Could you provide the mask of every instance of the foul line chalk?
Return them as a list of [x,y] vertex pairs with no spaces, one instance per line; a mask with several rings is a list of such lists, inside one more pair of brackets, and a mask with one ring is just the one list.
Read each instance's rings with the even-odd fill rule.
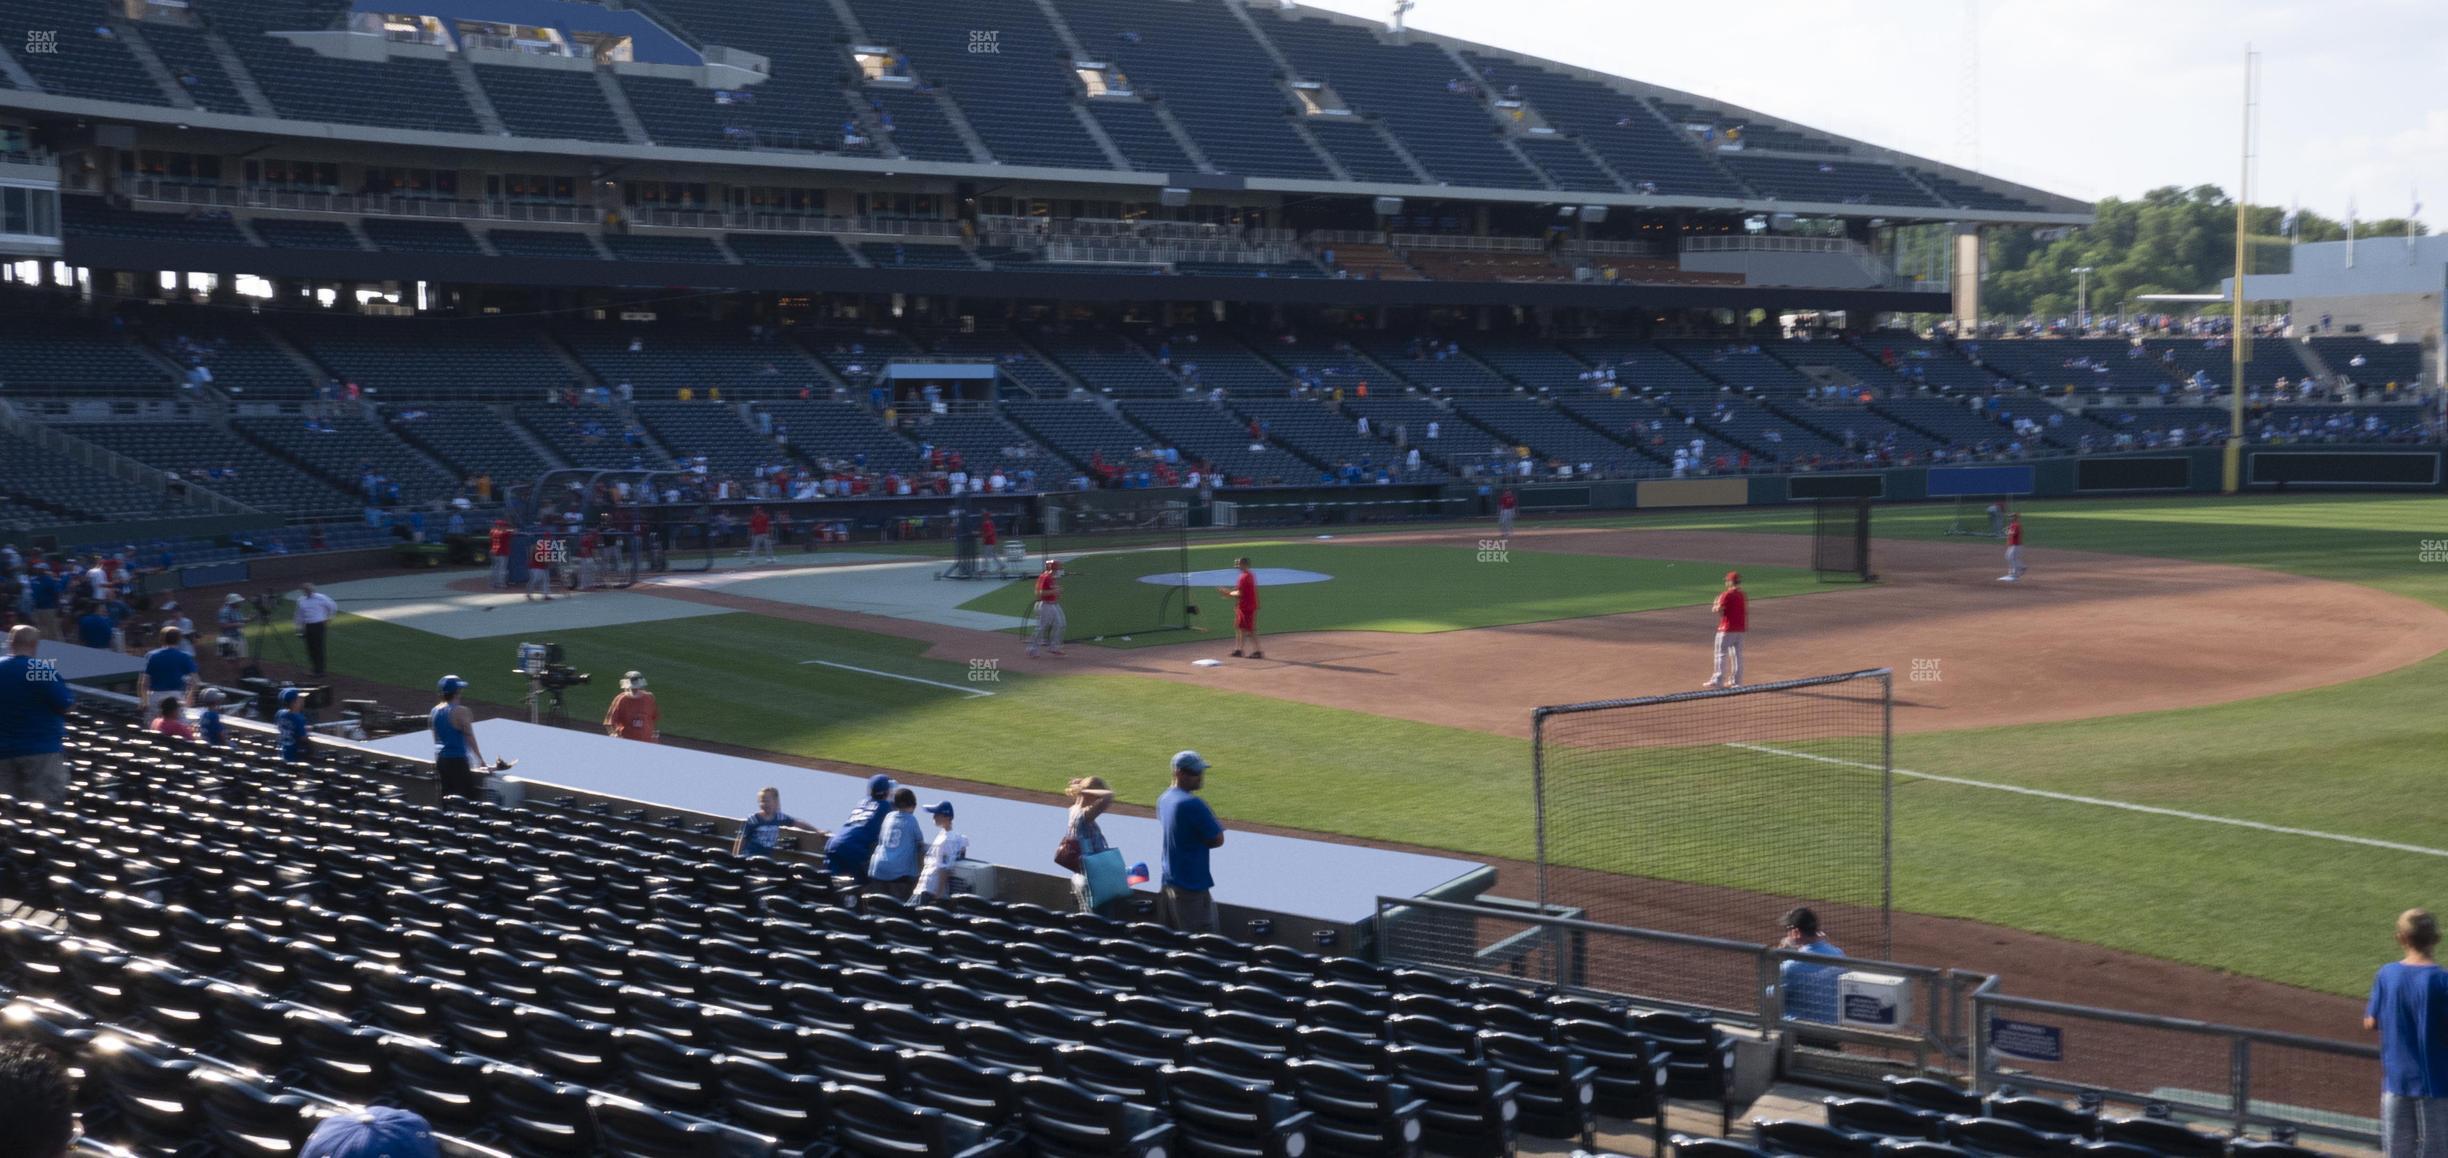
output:
[[922,684],[975,696],[991,696],[996,693],[979,689],[895,673],[885,672],[831,661],[817,660],[800,661],[801,665],[821,665],[868,675]]
[[[2343,834],[2338,834],[2193,812],[1896,768],[1892,770],[1896,776],[2146,814],[2408,853],[2448,858],[2448,850]],[[1739,742],[1726,745],[1734,748],[1868,770],[1880,770],[1878,765]]]

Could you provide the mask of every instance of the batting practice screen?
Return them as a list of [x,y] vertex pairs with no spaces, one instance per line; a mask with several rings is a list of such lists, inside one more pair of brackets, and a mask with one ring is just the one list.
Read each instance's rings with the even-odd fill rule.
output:
[[1891,671],[1878,669],[1728,689],[1538,708],[1534,714],[1534,783],[1540,902],[1581,909],[1592,921],[1760,942],[1779,938],[1781,916],[1794,905],[1813,905],[1832,940],[1854,955],[1885,956],[1890,949],[1892,814]]
[[1813,566],[1823,579],[1836,574],[1850,575],[1866,582],[1873,578],[1870,561],[1871,503],[1865,499],[1825,500],[1815,504]]
[[1093,502],[1077,496],[1048,496],[1042,511],[1043,528],[1033,546],[1037,564],[1051,558],[1063,562],[1062,595],[1066,640],[1086,643],[1112,637],[1188,629],[1199,604],[1186,580],[1190,570],[1187,536],[1188,504],[1172,500],[1131,505]]

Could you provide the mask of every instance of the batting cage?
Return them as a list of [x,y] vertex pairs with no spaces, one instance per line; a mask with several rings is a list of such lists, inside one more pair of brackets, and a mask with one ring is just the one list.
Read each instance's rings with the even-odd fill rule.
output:
[[1044,496],[1038,538],[1030,544],[1032,573],[1048,559],[1062,562],[1061,603],[1067,621],[1065,639],[1084,643],[1117,637],[1186,630],[1197,622],[1198,601],[1192,589],[1188,536],[1189,504],[1180,500],[1082,493]]
[[1823,581],[1836,576],[1848,576],[1867,583],[1875,578],[1871,568],[1871,501],[1866,499],[1822,500],[1814,505],[1813,567]]
[[[1885,957],[1891,948],[1892,748],[1891,671],[1876,669],[1728,689],[1537,708],[1533,716],[1534,802],[1541,911],[1577,910],[1591,921],[1760,943],[1777,939],[1782,915],[1796,905],[1813,905],[1832,940],[1856,955]],[[1673,947],[1610,942],[1577,950],[1577,969],[1611,973],[1633,967],[1663,976],[1679,969],[1723,971],[1715,956],[1679,954]],[[1594,959],[1605,951],[1643,954],[1637,963]]]

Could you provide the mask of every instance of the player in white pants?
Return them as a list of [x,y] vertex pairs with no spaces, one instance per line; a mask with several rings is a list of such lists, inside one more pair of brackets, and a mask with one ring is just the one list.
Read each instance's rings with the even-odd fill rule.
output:
[[2000,577],[2000,581],[2019,582],[2025,572],[2022,543],[2022,531],[2019,513],[2009,517],[2006,528],[2007,545],[2005,555],[2008,569],[2006,574]]
[[1034,621],[1028,643],[1027,655],[1037,657],[1041,646],[1057,657],[1065,654],[1062,649],[1063,635],[1067,620],[1060,603],[1060,585],[1061,563],[1049,559],[1036,582],[1036,601],[1034,611]]
[[1728,572],[1725,577],[1725,586],[1712,605],[1718,620],[1714,649],[1715,664],[1711,678],[1701,686],[1705,689],[1723,687],[1739,687],[1742,682],[1742,648],[1747,626],[1747,598],[1740,586],[1739,572]]

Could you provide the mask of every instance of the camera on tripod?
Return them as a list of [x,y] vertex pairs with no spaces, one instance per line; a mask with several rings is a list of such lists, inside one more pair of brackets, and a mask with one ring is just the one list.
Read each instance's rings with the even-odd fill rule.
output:
[[517,665],[514,674],[529,681],[530,690],[528,698],[531,722],[547,722],[543,702],[549,697],[551,721],[558,722],[564,718],[563,693],[567,688],[591,684],[591,674],[578,671],[566,663],[562,647],[556,643],[520,643],[517,649]]

